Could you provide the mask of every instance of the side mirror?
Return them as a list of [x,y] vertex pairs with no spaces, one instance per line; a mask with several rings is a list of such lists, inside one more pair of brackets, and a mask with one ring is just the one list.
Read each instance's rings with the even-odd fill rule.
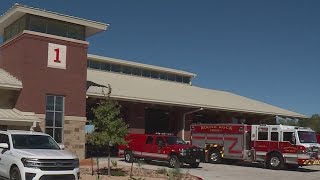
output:
[[60,149],[63,150],[65,149],[65,145],[61,144],[59,144]]
[[9,145],[6,143],[0,143],[0,148],[5,149],[9,149]]

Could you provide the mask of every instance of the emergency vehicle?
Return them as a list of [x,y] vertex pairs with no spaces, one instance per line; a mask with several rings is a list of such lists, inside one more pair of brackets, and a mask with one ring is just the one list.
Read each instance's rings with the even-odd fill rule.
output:
[[179,137],[168,134],[158,133],[153,135],[141,134],[130,134],[126,137],[127,145],[119,145],[119,157],[124,157],[126,162],[132,163],[135,158],[143,159],[147,162],[154,160],[163,161],[169,162],[169,167],[178,167],[184,163],[188,164],[194,168],[198,167],[200,162],[203,157],[203,149],[189,144],[184,141]]
[[191,140],[192,144],[203,148],[205,152],[205,161],[212,163],[220,163],[222,159],[226,159],[241,160],[255,162],[263,162],[267,168],[274,169],[280,169],[288,165],[292,167],[296,167],[310,165],[320,165],[320,146],[317,141],[315,132],[309,128],[281,125],[256,125],[234,124],[198,124],[196,125],[191,125]]

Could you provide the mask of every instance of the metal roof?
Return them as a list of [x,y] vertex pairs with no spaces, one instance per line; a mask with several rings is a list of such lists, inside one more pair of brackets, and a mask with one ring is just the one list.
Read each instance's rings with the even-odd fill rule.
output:
[[87,72],[87,79],[89,87],[87,91],[87,96],[98,97],[102,97],[104,92],[109,92],[106,88],[110,84],[112,91],[110,96],[117,99],[126,100],[173,105],[189,107],[201,107],[207,109],[222,110],[269,115],[277,115],[300,118],[307,118],[304,115],[284,109],[268,104],[261,102],[228,92],[202,88],[178,83],[156,80],[145,78],[119,74],[88,69]]
[[7,123],[12,122],[40,122],[40,120],[34,113],[28,112],[23,112],[18,110],[14,108],[0,108],[0,121],[6,121]]
[[21,89],[22,87],[22,82],[20,81],[12,75],[8,73],[8,72],[3,69],[0,68],[0,90],[1,88],[10,89]]
[[104,23],[94,21],[81,18],[50,11],[38,8],[31,7],[19,4],[16,3],[13,7],[12,7],[0,17],[0,35],[2,35],[3,37],[4,32],[4,28],[6,27],[21,17],[26,14],[30,14],[39,16],[58,20],[75,24],[81,25],[86,27],[86,37],[90,36],[104,30],[106,30],[109,25]]
[[177,74],[190,77],[196,77],[196,74],[180,70],[179,70],[168,68],[152,65],[145,64],[136,62],[128,61],[114,58],[101,56],[90,54],[88,54],[88,60],[93,60],[97,61],[114,63],[118,64],[125,65],[132,67],[136,67],[159,71],[164,72]]

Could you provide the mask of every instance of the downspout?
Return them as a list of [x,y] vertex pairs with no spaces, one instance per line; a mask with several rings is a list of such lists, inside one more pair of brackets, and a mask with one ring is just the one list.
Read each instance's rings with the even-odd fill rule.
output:
[[182,128],[182,139],[185,140],[185,129],[186,121],[185,123],[186,117],[186,115],[190,114],[200,111],[204,110],[202,109],[204,108],[201,108],[187,112],[183,113],[183,117]]

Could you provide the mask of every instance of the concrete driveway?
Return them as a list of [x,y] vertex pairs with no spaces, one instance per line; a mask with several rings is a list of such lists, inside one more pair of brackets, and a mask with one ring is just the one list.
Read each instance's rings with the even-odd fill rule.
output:
[[[320,166],[312,166],[301,168],[297,170],[272,170],[266,169],[262,167],[258,164],[244,163],[239,163],[231,165],[221,164],[217,164],[201,163],[199,168],[189,168],[188,166],[184,166],[181,168],[183,172],[188,172],[193,175],[200,177],[205,180],[235,180],[233,179],[242,180],[276,180],[288,180],[286,179],[295,180],[319,180],[320,176]],[[167,168],[167,164],[162,162],[152,162],[149,164],[143,164],[142,167],[148,169],[152,169]],[[120,165],[130,166],[132,164],[126,162],[121,158],[112,158],[113,162],[115,159],[118,163]],[[103,158],[99,160],[102,163],[107,163],[107,158]],[[137,166],[137,163],[134,163],[134,166]]]

